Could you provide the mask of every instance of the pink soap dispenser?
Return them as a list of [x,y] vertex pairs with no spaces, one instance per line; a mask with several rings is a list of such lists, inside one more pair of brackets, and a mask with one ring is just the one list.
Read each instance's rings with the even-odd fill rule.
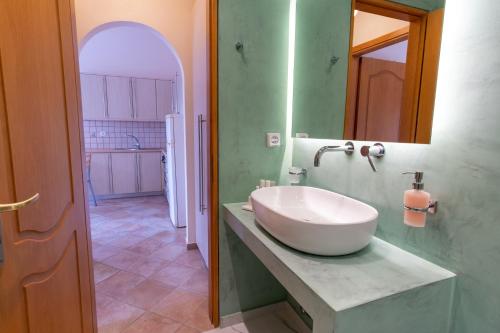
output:
[[435,202],[431,202],[431,196],[429,192],[424,191],[423,172],[406,172],[402,174],[414,174],[413,188],[404,192],[404,223],[409,226],[422,228],[425,227],[427,213],[435,213],[437,207]]

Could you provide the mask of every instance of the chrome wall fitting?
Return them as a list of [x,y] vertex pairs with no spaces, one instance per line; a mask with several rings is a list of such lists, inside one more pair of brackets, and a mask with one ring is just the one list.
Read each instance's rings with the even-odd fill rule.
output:
[[429,204],[429,206],[424,208],[417,208],[409,207],[405,205],[403,205],[404,209],[407,210],[415,212],[426,213],[433,215],[437,213],[438,211],[438,201],[430,201]]
[[346,142],[344,146],[324,146],[319,149],[316,153],[314,159],[314,164],[315,168],[320,166],[320,161],[323,154],[327,152],[343,152],[347,155],[352,155],[355,149],[354,146],[353,142],[349,141],[347,142]]
[[360,152],[363,157],[367,157],[369,163],[373,171],[373,172],[377,172],[377,170],[371,158],[372,157],[378,158],[382,158],[385,154],[385,147],[380,143],[376,143],[372,146],[362,146]]

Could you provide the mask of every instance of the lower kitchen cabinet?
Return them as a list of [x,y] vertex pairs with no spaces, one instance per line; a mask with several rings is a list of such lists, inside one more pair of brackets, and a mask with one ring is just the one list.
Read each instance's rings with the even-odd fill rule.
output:
[[140,176],[139,189],[140,192],[157,192],[162,191],[162,177],[161,156],[161,152],[146,152],[144,153],[139,153],[138,155],[140,171],[139,176]]
[[90,171],[91,179],[95,195],[101,196],[108,195],[112,194],[111,182],[110,159],[111,157],[109,153],[91,153],[91,164]]
[[121,152],[99,153],[92,153],[91,164],[91,179],[94,189],[96,195],[103,197],[113,197],[141,195],[148,193],[155,194],[161,194],[163,182],[161,159],[161,151],[148,151],[146,152]]
[[129,194],[138,192],[138,184],[137,177],[138,179],[137,157],[137,153],[111,153],[111,166],[112,176],[113,194]]

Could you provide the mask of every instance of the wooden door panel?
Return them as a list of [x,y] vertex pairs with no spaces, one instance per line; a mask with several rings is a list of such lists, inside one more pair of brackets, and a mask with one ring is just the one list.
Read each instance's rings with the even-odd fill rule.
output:
[[81,299],[79,291],[78,280],[77,251],[76,240],[73,235],[63,254],[54,267],[45,272],[34,274],[24,279],[23,284],[27,306],[28,320],[28,325],[30,332],[48,333],[59,332],[83,332],[81,313]]
[[18,202],[40,192],[40,201],[15,213],[2,213],[0,219],[4,262],[0,264],[0,332],[93,332],[95,325],[93,298],[93,278],[91,273],[88,222],[86,218],[82,158],[82,117],[79,102],[79,81],[73,23],[73,0],[0,1],[0,203]]
[[356,140],[362,140],[381,141],[398,142],[400,138],[400,121],[403,110],[403,97],[405,78],[405,64],[396,62],[362,57],[361,62],[359,76],[359,80],[356,127]]
[[[10,22],[16,49],[3,52],[2,63],[4,82],[10,82],[5,86],[7,117],[12,153],[12,163],[17,196],[15,201],[29,197],[39,191],[41,195],[40,202],[32,209],[19,212],[19,231],[31,230],[41,232],[49,230],[57,223],[68,204],[72,201],[71,194],[72,189],[68,139],[68,127],[66,113],[66,95],[63,69],[61,65],[63,58],[60,34],[46,34],[46,38],[34,38],[42,25],[48,31],[58,31],[60,26],[57,1],[44,1],[31,4],[26,9],[27,14],[21,19]],[[42,9],[48,20],[42,20],[40,16],[30,14]],[[44,142],[44,149],[39,149],[40,142]],[[8,0],[5,6],[12,6]],[[29,21],[31,17],[35,21]],[[34,36],[28,38],[22,36]]]

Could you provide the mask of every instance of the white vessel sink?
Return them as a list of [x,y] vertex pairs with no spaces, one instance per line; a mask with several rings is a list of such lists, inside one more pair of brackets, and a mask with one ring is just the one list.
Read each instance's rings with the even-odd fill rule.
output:
[[291,247],[304,252],[325,256],[349,254],[360,250],[369,244],[376,230],[378,213],[376,209],[357,200],[329,191],[311,187],[291,186],[277,186],[258,189],[251,193],[252,202],[257,221],[263,228],[280,241]]

